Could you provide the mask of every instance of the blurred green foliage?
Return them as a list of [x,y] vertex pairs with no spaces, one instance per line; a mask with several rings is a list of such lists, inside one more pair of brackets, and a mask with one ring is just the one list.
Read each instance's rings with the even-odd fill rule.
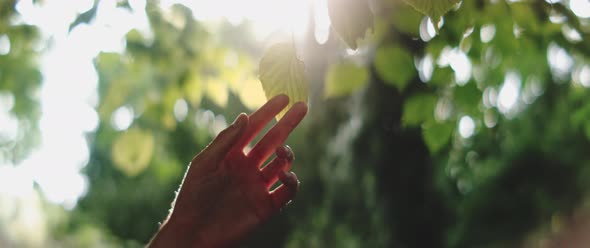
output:
[[[531,236],[559,232],[550,224],[586,204],[590,187],[590,107],[588,79],[580,77],[580,71],[589,66],[590,42],[590,21],[576,16],[565,2],[550,3],[546,1],[465,1],[445,15],[437,34],[428,31],[428,19],[401,0],[379,0],[370,9],[368,0],[339,5],[327,1],[334,28],[327,43],[318,45],[310,34],[302,51],[310,81],[311,113],[288,141],[296,153],[295,170],[303,182],[297,201],[253,235],[243,247],[523,247]],[[99,77],[99,127],[89,138],[91,145],[90,161],[84,169],[91,187],[72,212],[62,213],[53,237],[70,246],[137,246],[148,241],[166,215],[188,162],[238,113],[251,111],[265,101],[256,68],[264,46],[253,38],[246,23],[235,27],[225,22],[213,27],[194,20],[190,9],[176,4],[166,13],[153,1],[149,1],[145,10],[149,18],[152,36],[133,29],[127,35],[124,53],[100,53],[94,61]],[[35,143],[38,103],[34,93],[42,79],[38,71],[35,27],[11,24],[15,1],[5,1],[0,4],[0,34],[10,37],[11,52],[0,56],[0,91],[14,96],[13,112],[26,129],[18,140],[0,141],[1,157],[21,160]],[[132,126],[121,129],[112,124],[113,114],[123,108],[132,110]],[[508,108],[501,98],[510,77],[518,79],[515,104]],[[565,72],[556,67],[554,51],[564,52],[574,63]],[[464,116],[474,121],[471,135],[462,135],[460,121]],[[71,26],[91,21],[93,9],[81,14]],[[340,36],[349,47],[365,51],[353,56],[345,51]]]
[[360,89],[368,83],[369,75],[368,69],[363,66],[356,65],[355,63],[350,62],[334,63],[326,73],[325,86],[325,97],[336,97],[349,95]]
[[[408,4],[412,6],[418,11],[428,16],[432,19],[434,23],[438,23],[441,19],[441,17],[462,1],[458,0],[446,0],[440,1],[418,0],[405,0]],[[438,30],[437,26],[434,27]]]
[[8,118],[16,121],[17,130],[13,130],[5,123],[4,131],[0,133],[0,161],[18,162],[26,158],[30,151],[39,141],[38,122],[40,115],[40,110],[37,96],[42,79],[38,64],[36,60],[41,49],[38,30],[35,26],[23,24],[15,24],[16,12],[14,8],[16,0],[8,0],[0,2],[0,41],[3,51],[0,52],[0,102],[3,106],[0,111],[7,111]]

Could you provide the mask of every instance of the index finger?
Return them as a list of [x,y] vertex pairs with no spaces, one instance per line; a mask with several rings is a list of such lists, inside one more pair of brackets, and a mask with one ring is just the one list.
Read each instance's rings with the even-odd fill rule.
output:
[[243,151],[244,147],[250,143],[256,136],[266,125],[269,122],[281,111],[288,105],[289,99],[286,95],[280,95],[276,96],[271,99],[261,107],[249,116],[249,121],[248,126],[246,130],[239,141],[237,142],[235,147],[240,151]]
[[306,104],[302,102],[298,102],[292,106],[292,107],[283,117],[254,147],[247,156],[257,166],[269,158],[278,146],[281,146],[292,131],[300,122],[306,114],[308,109]]

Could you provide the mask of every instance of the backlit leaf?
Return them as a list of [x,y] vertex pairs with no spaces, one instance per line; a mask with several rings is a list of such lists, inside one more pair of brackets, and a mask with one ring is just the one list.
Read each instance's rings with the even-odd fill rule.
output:
[[357,40],[364,37],[367,30],[373,28],[373,15],[369,7],[368,0],[328,0],[328,11],[332,26],[334,29],[346,43],[350,48],[355,49],[357,48]]
[[476,115],[481,112],[479,108],[479,104],[481,101],[482,96],[482,92],[476,86],[475,82],[469,82],[463,86],[458,86],[453,88],[453,92],[454,100],[459,110],[464,113],[472,115]]
[[413,62],[412,55],[407,50],[395,45],[386,45],[377,49],[375,57],[375,67],[380,77],[387,83],[396,87],[401,91],[403,91],[411,79],[415,76],[416,72]]
[[434,68],[434,69],[430,82],[432,85],[441,86],[446,86],[454,82],[454,72],[450,66],[442,67],[438,67]]
[[412,96],[405,101],[403,109],[402,122],[405,126],[414,126],[419,125],[426,122],[434,119],[434,109],[436,104],[437,98],[436,96],[427,94],[418,94]]
[[348,95],[352,93],[358,89],[364,86],[368,82],[369,74],[367,68],[362,66],[358,66],[352,63],[346,62],[345,63],[333,64],[328,71],[326,75],[325,86],[325,90],[324,95],[327,97],[335,97]]
[[420,12],[430,17],[436,29],[439,26],[435,25],[439,22],[440,18],[450,10],[456,6],[462,0],[403,0],[407,3],[413,7]]
[[396,4],[392,14],[389,18],[390,18],[390,24],[400,31],[411,35],[415,37],[419,37],[420,25],[423,15],[415,10],[414,8],[403,3],[398,3],[400,4]]
[[307,102],[308,98],[308,84],[305,73],[304,63],[297,58],[295,48],[293,43],[286,42],[276,44],[270,47],[262,58],[260,64],[260,80],[267,99],[269,99],[277,95],[284,94],[290,98],[289,106],[276,116],[279,120],[293,104],[300,101]]
[[154,138],[151,133],[142,130],[137,128],[132,128],[123,133],[116,138],[113,144],[111,152],[115,167],[120,170],[126,175],[130,177],[134,177],[146,169],[149,164],[154,150]]
[[438,152],[449,143],[453,133],[454,127],[453,123],[449,122],[450,123],[440,123],[433,121],[431,121],[426,123],[422,126],[423,136],[424,141],[430,152],[434,154]]

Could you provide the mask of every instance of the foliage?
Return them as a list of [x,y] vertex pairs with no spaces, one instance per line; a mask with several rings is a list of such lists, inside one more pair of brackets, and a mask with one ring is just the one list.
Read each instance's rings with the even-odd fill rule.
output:
[[325,86],[325,97],[335,97],[349,95],[360,89],[368,83],[369,75],[367,68],[355,64],[351,62],[344,62],[331,65],[326,73]]
[[112,154],[114,165],[126,175],[130,177],[136,176],[144,170],[145,170],[149,163],[154,150],[154,139],[151,133],[135,128],[129,130],[117,137],[112,146]]
[[11,163],[16,163],[26,158],[30,151],[38,142],[38,122],[40,114],[37,92],[41,82],[41,74],[38,67],[37,58],[39,47],[38,41],[39,35],[36,27],[24,24],[12,24],[14,18],[18,18],[18,13],[14,10],[15,0],[0,2],[0,48],[0,86],[0,117],[4,126],[0,130],[0,162]]
[[[364,164],[373,164],[385,199],[385,216],[390,216],[391,244],[413,247],[447,246],[452,247],[470,247],[484,245],[503,247],[519,244],[525,236],[562,212],[570,212],[587,192],[587,186],[570,171],[584,171],[586,156],[583,152],[588,141],[583,136],[586,116],[584,110],[556,99],[572,99],[570,91],[585,97],[587,92],[574,77],[572,68],[556,70],[555,54],[561,50],[577,69],[587,66],[588,42],[588,23],[582,22],[562,3],[551,4],[541,1],[509,2],[477,1],[463,1],[458,9],[448,14],[440,33],[428,34],[428,20],[418,18],[396,1],[379,1],[374,39],[377,44],[372,66],[377,80],[368,87],[380,89],[366,92],[368,117],[361,132],[374,138],[358,136],[358,142],[370,147],[388,147],[384,152],[372,151],[370,155],[383,158],[373,162],[355,148],[355,156]],[[427,214],[429,210],[415,209],[420,205],[430,209],[435,208],[439,214],[434,225],[429,221],[407,220],[393,211],[411,211],[415,217]],[[454,129],[461,128],[458,120],[465,116],[475,119],[475,137],[464,138]],[[519,81],[514,104],[507,106],[502,98],[514,78]],[[411,5],[435,20],[454,6],[455,2],[440,8],[440,14],[426,13],[431,6],[419,7],[414,0]],[[417,158],[424,155],[421,145],[408,145],[420,138],[430,152],[431,162]],[[408,190],[423,197],[423,203],[415,202],[400,190]],[[382,137],[388,129],[373,130],[375,126],[393,126],[392,137]],[[435,226],[420,238],[410,236],[423,230],[423,226]],[[390,92],[374,83],[393,86],[398,92]],[[558,177],[544,178],[544,173],[556,173],[556,168],[561,171]],[[583,120],[570,123],[569,111],[577,112],[575,119]],[[437,167],[424,170],[416,164],[432,164]],[[418,181],[401,187],[396,181]],[[563,152],[562,144],[577,144]],[[416,125],[423,131],[411,136]],[[579,127],[572,131],[563,128],[573,125]],[[561,103],[557,109],[547,102]],[[432,177],[418,174],[433,171]],[[507,222],[514,222],[513,228],[506,228]],[[564,18],[562,22],[552,20],[557,16]],[[446,222],[446,218],[455,218],[454,223]],[[356,236],[371,239],[357,232]],[[315,237],[310,230],[307,238]],[[407,150],[403,145],[414,147]]]
[[[422,0],[405,0],[406,2],[420,12],[428,16],[432,19],[433,23],[438,24],[441,19],[441,17],[458,4],[462,0],[444,0],[440,1]],[[435,29],[439,30],[438,29],[438,25],[435,25]]]
[[[531,235],[561,231],[552,224],[583,205],[589,194],[590,102],[588,96],[588,79],[580,75],[588,68],[590,23],[574,14],[565,1],[554,3],[543,1],[458,1],[384,0],[372,1],[328,0],[328,11],[332,24],[331,38],[324,44],[278,43],[262,53],[265,46],[248,35],[248,24],[208,26],[195,20],[188,9],[178,4],[164,11],[151,1],[146,5],[152,34],[136,30],[127,33],[124,53],[100,53],[94,61],[99,77],[97,110],[101,124],[91,136],[91,158],[85,170],[91,188],[54,234],[68,244],[68,237],[80,235],[92,240],[133,245],[146,242],[166,214],[187,162],[226,124],[224,119],[259,107],[266,97],[286,92],[296,99],[313,103],[309,117],[286,142],[297,152],[294,169],[303,182],[297,201],[251,237],[244,247],[504,247],[523,246]],[[7,55],[0,55],[0,89],[14,95],[14,107],[9,110],[34,129],[38,116],[35,96],[29,93],[38,87],[40,78],[35,60],[36,27],[8,23],[14,14],[14,1],[0,3],[0,35],[8,33],[12,47]],[[111,124],[114,115],[122,111],[132,112],[132,122],[128,128]],[[0,148],[30,149],[35,132],[26,132],[18,146],[0,144]],[[460,120],[466,116],[475,121],[471,135],[463,135]],[[92,21],[91,12],[82,13],[72,25]],[[343,43],[357,52],[344,51]],[[89,243],[71,241],[74,247]]]
[[270,47],[260,61],[260,80],[268,100],[279,94],[286,94],[291,99],[286,109],[277,115],[277,119],[280,119],[294,103],[302,101],[307,103],[308,95],[308,83],[305,77],[305,69],[303,64],[297,57],[294,43],[278,43]]
[[98,9],[99,0],[94,0],[94,3],[92,7],[88,10],[83,13],[78,14],[78,15],[75,20],[71,23],[69,29],[70,31],[77,26],[83,23],[89,23],[96,17],[96,13]]
[[392,68],[402,68],[407,67],[408,64],[412,64],[412,58],[410,53],[398,46],[390,45],[392,46],[383,46],[378,48],[375,57],[375,68],[382,78],[388,83],[402,90],[404,90],[407,85],[415,75],[415,71],[413,69],[405,70],[395,70]]
[[[186,165],[194,155],[208,143],[211,137],[227,125],[223,116],[214,114],[206,109],[218,110],[239,102],[239,95],[229,95],[229,89],[236,93],[251,85],[245,83],[254,77],[252,67],[244,58],[247,54],[238,54],[233,50],[215,44],[206,27],[195,21],[190,10],[180,5],[173,6],[171,11],[176,19],[171,19],[160,11],[157,5],[148,2],[147,11],[154,37],[148,41],[141,32],[133,30],[127,34],[127,50],[125,54],[101,53],[95,62],[99,75],[99,93],[101,97],[97,108],[101,122],[94,136],[94,148],[86,170],[90,180],[90,189],[85,198],[80,201],[77,210],[80,214],[92,216],[122,238],[146,242],[157,228],[157,222],[164,219]],[[115,112],[126,108],[139,113],[127,130],[118,130],[110,121]],[[247,110],[244,106],[232,108],[234,114]],[[235,59],[229,70],[226,62],[228,58]],[[178,17],[184,25],[178,26]]]
[[332,27],[337,31],[340,36],[352,49],[356,49],[358,45],[357,40],[364,37],[368,29],[372,28],[373,24],[373,15],[369,8],[369,0],[328,0],[328,11]]

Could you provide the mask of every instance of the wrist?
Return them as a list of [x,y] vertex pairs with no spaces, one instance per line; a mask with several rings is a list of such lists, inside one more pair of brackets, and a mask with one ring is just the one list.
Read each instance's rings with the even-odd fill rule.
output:
[[153,248],[162,247],[205,247],[198,236],[199,232],[195,226],[187,222],[182,221],[178,221],[170,217],[161,225],[159,230],[155,236],[147,246]]

